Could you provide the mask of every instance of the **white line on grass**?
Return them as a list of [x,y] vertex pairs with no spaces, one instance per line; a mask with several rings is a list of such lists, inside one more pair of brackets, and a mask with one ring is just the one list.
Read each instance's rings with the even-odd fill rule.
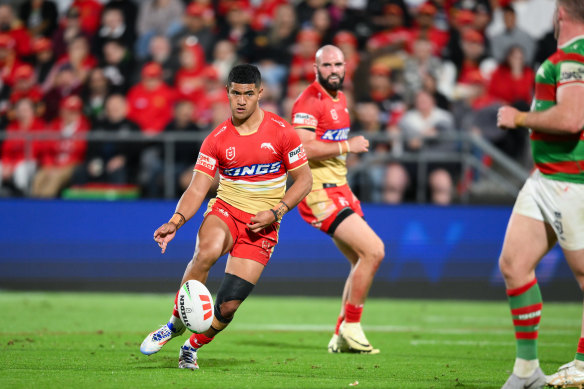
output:
[[[466,341],[462,340],[460,341],[438,340],[411,340],[410,344],[415,346],[424,345],[441,345],[464,346],[469,346],[473,347],[480,346],[507,346],[511,347],[515,346],[515,342],[491,341]],[[573,343],[555,343],[539,342],[539,347],[556,347],[560,348],[573,346]]]

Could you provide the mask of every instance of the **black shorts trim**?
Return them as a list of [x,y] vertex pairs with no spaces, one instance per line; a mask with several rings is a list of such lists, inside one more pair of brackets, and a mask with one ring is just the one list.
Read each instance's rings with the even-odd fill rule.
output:
[[327,232],[326,233],[332,237],[334,236],[334,233],[341,222],[354,213],[355,213],[353,209],[347,207],[343,209],[337,214],[337,215],[335,219],[331,224]]

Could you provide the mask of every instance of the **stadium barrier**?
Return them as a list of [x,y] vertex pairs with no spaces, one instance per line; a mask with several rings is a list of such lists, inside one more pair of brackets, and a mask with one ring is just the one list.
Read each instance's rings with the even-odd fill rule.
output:
[[[43,290],[113,290],[173,293],[194,250],[197,229],[202,219],[201,211],[182,228],[163,256],[152,238],[154,230],[173,213],[176,201],[125,201],[7,200],[0,200],[0,289]],[[364,205],[365,218],[385,242],[386,257],[379,270],[371,292],[371,296],[414,298],[505,299],[504,286],[498,270],[498,257],[511,208],[499,206],[463,206],[441,207],[422,205],[389,206]],[[291,295],[326,295],[339,296],[350,267],[328,237],[302,221],[297,210],[285,216],[279,233],[280,241],[254,293]],[[538,269],[538,278],[546,299],[575,300],[581,295],[559,248],[555,247],[542,261]],[[225,258],[221,258],[210,273],[209,288],[215,292],[224,270]]]

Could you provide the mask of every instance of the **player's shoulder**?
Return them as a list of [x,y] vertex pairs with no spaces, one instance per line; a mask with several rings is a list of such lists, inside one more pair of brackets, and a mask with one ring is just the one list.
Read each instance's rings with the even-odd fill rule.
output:
[[228,133],[227,130],[232,124],[231,123],[231,118],[227,119],[216,127],[216,128],[211,131],[207,137],[208,138],[212,139],[216,139],[220,137],[220,136],[224,136]]
[[287,128],[291,128],[291,125],[284,119],[278,115],[272,112],[266,111],[264,111],[265,115],[265,119],[271,128],[277,130],[285,129]]

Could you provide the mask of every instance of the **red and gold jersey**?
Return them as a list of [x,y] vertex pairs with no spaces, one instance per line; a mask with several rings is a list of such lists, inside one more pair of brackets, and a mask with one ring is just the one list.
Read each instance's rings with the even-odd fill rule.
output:
[[241,135],[233,125],[231,119],[225,121],[209,134],[202,144],[194,170],[205,174],[212,178],[219,169],[220,179],[217,197],[231,205],[247,213],[255,214],[260,211],[269,209],[276,205],[283,197],[286,189],[287,171],[296,169],[307,163],[307,158],[300,140],[293,128],[283,118],[264,110],[265,116],[257,131],[247,135]]
[[[350,119],[345,97],[341,90],[334,99],[316,80],[300,95],[294,104],[292,111],[292,125],[297,129],[303,129],[314,131],[318,140],[324,142],[338,142],[347,140],[350,129]],[[309,162],[313,177],[313,189],[321,189],[323,183],[335,184],[339,186],[346,183],[346,154],[328,159],[317,161],[311,160]]]

